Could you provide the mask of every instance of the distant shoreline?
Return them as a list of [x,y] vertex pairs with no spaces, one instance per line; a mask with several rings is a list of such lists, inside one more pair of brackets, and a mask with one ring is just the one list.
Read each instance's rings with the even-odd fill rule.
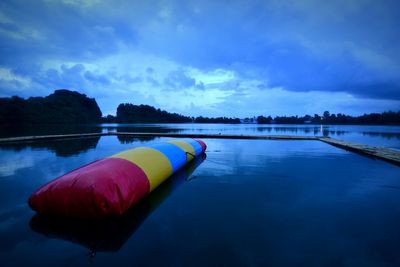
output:
[[267,116],[261,115],[257,117],[245,118],[240,119],[235,117],[205,117],[201,116],[193,117],[170,112],[147,105],[136,105],[129,103],[122,103],[118,105],[115,116],[111,115],[103,116],[101,111],[95,99],[90,98],[83,94],[65,89],[60,89],[45,97],[32,97],[25,99],[16,96],[7,98],[0,98],[0,125],[15,125],[44,124],[61,125],[91,123],[118,123],[122,124],[127,123],[152,124],[184,123],[215,124],[248,124],[271,125],[364,125],[400,125],[400,111],[388,111],[380,113],[372,113],[359,116],[351,116],[339,113],[337,114],[332,114],[328,111],[324,111],[322,115],[317,114],[300,116]]
[[355,124],[327,123],[326,124],[322,123],[319,124],[315,123],[231,123],[209,122],[205,123],[193,122],[131,122],[99,122],[77,123],[70,123],[54,122],[49,123],[1,123],[0,125],[8,127],[43,126],[52,126],[56,125],[61,126],[95,126],[102,125],[106,126],[118,125],[122,126],[125,125],[163,125],[174,124],[185,125],[196,124],[200,125],[209,124],[234,125],[245,125],[274,126],[283,125],[294,126],[298,125],[307,126],[400,126],[400,122],[399,124]]

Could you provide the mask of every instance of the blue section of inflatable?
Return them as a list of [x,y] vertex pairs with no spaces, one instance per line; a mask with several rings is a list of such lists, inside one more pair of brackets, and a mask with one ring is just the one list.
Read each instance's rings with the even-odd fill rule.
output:
[[196,140],[192,139],[184,139],[184,141],[185,141],[191,145],[192,145],[195,151],[195,156],[197,156],[201,154],[203,150],[202,147]]
[[186,154],[182,149],[175,145],[170,143],[158,143],[160,144],[156,144],[149,146],[159,151],[164,154],[168,158],[170,162],[172,167],[172,171],[174,172],[186,164]]

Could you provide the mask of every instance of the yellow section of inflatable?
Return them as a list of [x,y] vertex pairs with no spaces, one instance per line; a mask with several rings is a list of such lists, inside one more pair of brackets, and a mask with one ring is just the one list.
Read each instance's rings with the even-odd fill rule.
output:
[[176,145],[186,152],[187,159],[187,163],[188,162],[194,159],[195,154],[195,150],[192,145],[184,141],[178,140],[171,140],[167,142]]
[[150,192],[152,191],[172,174],[172,168],[171,164],[169,160],[164,154],[157,150],[152,148],[146,147],[139,147],[137,148],[121,152],[110,157],[119,158],[127,160],[135,164],[143,170],[147,177],[150,183]]

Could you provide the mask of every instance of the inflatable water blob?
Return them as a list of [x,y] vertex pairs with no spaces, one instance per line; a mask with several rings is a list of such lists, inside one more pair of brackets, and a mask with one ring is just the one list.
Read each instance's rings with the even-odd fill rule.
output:
[[40,214],[33,215],[29,224],[32,230],[47,237],[72,242],[84,246],[90,250],[90,256],[94,256],[97,252],[110,251],[117,251],[121,249],[129,238],[136,232],[150,215],[161,206],[164,201],[174,194],[175,190],[189,181],[192,174],[207,156],[203,154],[192,161],[184,166],[165,181],[154,191],[141,201],[137,203],[124,214],[120,216],[116,216],[97,220],[84,220],[73,218],[47,216]]
[[156,188],[164,181],[184,165],[205,152],[207,146],[202,140],[188,139],[178,139],[143,147],[139,147],[121,152],[106,158],[92,162],[57,178],[41,187],[31,195],[28,202],[31,208],[40,214],[66,217],[89,218],[97,218],[114,216],[123,214],[133,205]]

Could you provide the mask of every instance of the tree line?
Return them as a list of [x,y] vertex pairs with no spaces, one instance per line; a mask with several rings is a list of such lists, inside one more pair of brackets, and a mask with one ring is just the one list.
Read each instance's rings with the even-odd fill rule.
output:
[[100,108],[99,108],[95,99],[89,98],[85,95],[77,92],[61,89],[45,97],[31,97],[26,99],[16,96],[8,98],[0,98],[0,123],[7,124],[20,124],[51,123],[82,123],[99,122],[102,115]]
[[190,122],[193,120],[189,117],[185,116],[175,113],[170,113],[166,111],[158,109],[148,105],[134,105],[129,103],[120,104],[117,108],[116,116],[117,117],[113,118],[108,115],[107,120],[113,120],[118,123],[181,123]]
[[117,108],[116,116],[109,115],[103,118],[100,109],[95,99],[87,97],[86,95],[64,89],[60,89],[45,97],[31,97],[26,99],[16,96],[5,98],[0,98],[0,124],[7,124],[66,123],[96,123],[100,122],[109,123],[187,123],[191,122],[198,123],[240,123],[242,122],[264,124],[357,124],[400,125],[400,112],[389,111],[381,113],[372,113],[359,116],[351,116],[339,113],[335,115],[326,110],[322,115],[314,114],[314,116],[309,115],[301,116],[278,116],[274,117],[261,115],[256,118],[241,120],[237,118],[222,117],[212,118],[200,116],[196,117],[185,116],[180,114],[167,112],[148,105],[136,105],[129,103],[120,104]]
[[351,116],[339,113],[337,114],[332,114],[328,111],[325,111],[322,115],[314,114],[314,116],[309,115],[301,116],[277,116],[273,118],[270,116],[258,116],[255,121],[259,124],[336,124],[369,125],[400,125],[400,112],[389,111],[381,113],[376,113],[364,114],[360,116]]
[[119,105],[117,109],[116,116],[109,115],[103,118],[103,122],[128,123],[185,123],[189,122],[200,123],[240,123],[240,119],[236,118],[219,117],[215,118],[203,117],[204,116],[195,117],[191,117],[182,115],[175,113],[170,113],[166,111],[158,109],[148,105],[135,105],[128,103],[124,103]]

